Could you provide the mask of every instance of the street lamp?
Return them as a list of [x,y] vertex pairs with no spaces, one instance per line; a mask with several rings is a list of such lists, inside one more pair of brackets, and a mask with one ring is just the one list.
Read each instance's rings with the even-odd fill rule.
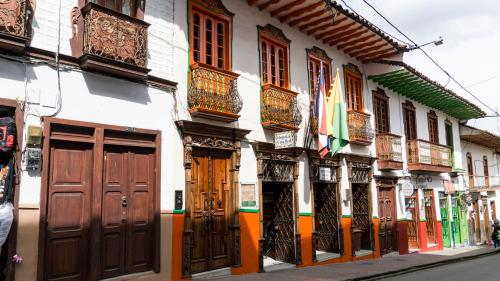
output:
[[430,44],[434,44],[435,46],[439,46],[443,44],[444,42],[444,40],[442,36],[439,36],[438,40],[433,41],[426,43],[422,45],[418,45],[412,46],[408,48],[408,51],[410,51],[421,48],[422,47],[426,46]]

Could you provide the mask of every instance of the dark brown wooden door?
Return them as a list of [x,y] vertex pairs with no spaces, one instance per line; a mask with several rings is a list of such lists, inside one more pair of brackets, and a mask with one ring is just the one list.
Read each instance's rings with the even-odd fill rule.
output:
[[315,231],[317,239],[315,246],[316,250],[339,253],[340,252],[339,237],[339,230],[337,196],[337,189],[335,183],[314,183],[315,211]]
[[417,196],[417,191],[415,191],[411,196],[405,197],[406,213],[408,221],[408,245],[410,249],[419,249],[418,238],[418,209],[419,211]]
[[396,212],[395,191],[394,187],[380,186],[378,192],[379,211],[380,227],[380,249],[382,254],[384,254],[397,250],[396,229]]
[[475,200],[473,201],[474,219],[475,223],[474,227],[475,227],[476,243],[480,243],[481,241],[481,229],[480,220],[479,203]]
[[490,207],[492,219],[494,222],[497,219],[496,214],[496,208],[495,201],[491,201],[490,203]]
[[45,280],[87,280],[89,264],[89,232],[91,220],[91,208],[93,153],[91,144],[52,142],[50,149],[50,162],[48,176],[47,224],[45,252]]
[[134,149],[119,147],[105,147],[102,199],[102,245],[101,250],[102,256],[102,277],[106,278],[148,270],[152,268],[153,216],[153,192],[154,170],[154,153],[145,149]]
[[230,216],[229,211],[231,202],[229,192],[229,173],[230,157],[229,153],[205,150],[194,150],[193,155],[192,169],[193,175],[193,183],[191,197],[191,228],[194,232],[191,253],[191,273],[197,273],[229,266],[229,226]]
[[436,242],[435,219],[436,221],[434,199],[433,190],[425,190],[424,193],[424,199],[426,220],[427,238],[427,242],[430,244],[435,244]]
[[491,238],[491,224],[489,218],[489,214],[490,210],[488,204],[487,199],[482,199],[483,207],[483,216],[485,233],[486,237],[486,241],[490,240]]

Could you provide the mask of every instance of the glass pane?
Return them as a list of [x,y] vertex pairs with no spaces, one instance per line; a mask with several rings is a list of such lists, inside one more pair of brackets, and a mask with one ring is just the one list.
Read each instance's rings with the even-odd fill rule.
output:
[[200,61],[200,16],[196,13],[193,18],[193,59],[196,63]]
[[273,46],[272,45],[270,50],[271,60],[271,80],[272,80],[271,83],[275,85],[276,85],[276,66],[275,55],[276,57],[275,51],[275,47]]
[[213,41],[212,36],[213,35],[212,28],[212,21],[209,19],[207,19],[206,22],[206,64],[211,65],[213,64],[213,59],[212,61],[213,56],[212,49],[213,45]]
[[285,82],[284,71],[284,52],[281,48],[278,53],[279,61],[279,83],[280,87],[284,87]]
[[127,15],[132,16],[131,11],[132,11],[131,6],[131,5],[134,0],[122,0],[122,13]]
[[266,83],[268,82],[268,75],[267,68],[268,64],[267,59],[267,44],[264,42],[262,42],[262,66],[263,82]]
[[218,61],[217,63],[219,68],[224,68],[224,26],[222,23],[218,23],[217,26],[217,55]]

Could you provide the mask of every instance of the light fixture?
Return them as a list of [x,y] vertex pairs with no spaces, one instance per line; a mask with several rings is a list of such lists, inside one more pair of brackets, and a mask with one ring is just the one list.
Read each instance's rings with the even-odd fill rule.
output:
[[443,44],[444,42],[444,40],[442,36],[439,36],[438,40],[433,41],[426,43],[422,45],[417,45],[409,47],[408,50],[409,51],[421,48],[422,47],[432,44],[436,45],[434,46],[439,46]]

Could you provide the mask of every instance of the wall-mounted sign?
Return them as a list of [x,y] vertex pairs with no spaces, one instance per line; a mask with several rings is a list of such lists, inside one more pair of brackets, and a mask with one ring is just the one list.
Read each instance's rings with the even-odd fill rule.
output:
[[455,189],[453,184],[452,181],[448,180],[443,180],[443,184],[445,191],[446,194],[453,194],[455,193]]
[[279,149],[295,147],[296,141],[296,132],[292,131],[286,131],[282,132],[276,132],[274,135],[274,141],[275,149]]
[[408,197],[412,195],[414,192],[414,186],[408,181],[406,181],[401,184],[401,188],[403,195]]
[[329,167],[319,167],[319,180],[324,181],[330,181],[332,180],[331,173],[331,168]]
[[256,205],[255,185],[256,184],[241,184],[241,194],[242,206],[245,207],[255,207]]
[[182,210],[183,208],[183,199],[182,190],[175,190],[175,198],[174,209],[177,210]]

